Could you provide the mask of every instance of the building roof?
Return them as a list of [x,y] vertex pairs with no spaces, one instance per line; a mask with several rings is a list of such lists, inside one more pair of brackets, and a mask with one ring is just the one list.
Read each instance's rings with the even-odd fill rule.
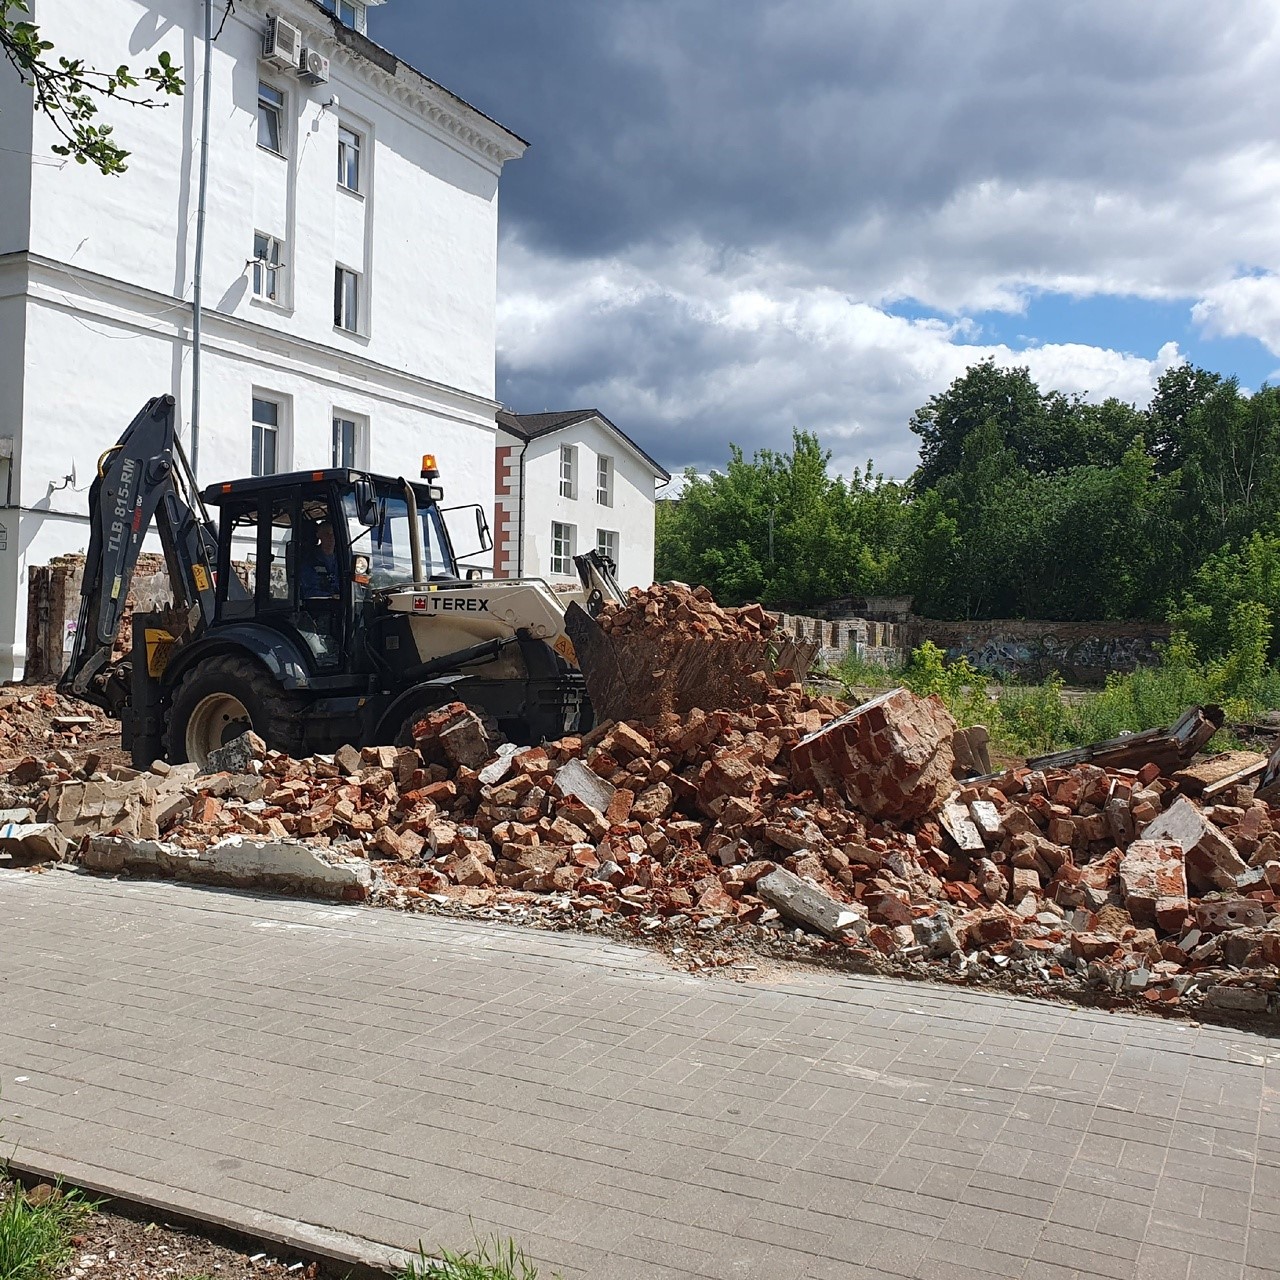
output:
[[501,409],[495,414],[498,426],[525,442],[550,435],[590,420],[598,420],[628,448],[646,463],[664,483],[670,481],[671,475],[632,439],[596,408],[526,414],[517,414]]
[[431,120],[434,124],[500,164],[519,157],[530,143],[354,28],[346,26],[337,15],[330,12],[320,0],[245,0],[243,7],[252,12],[278,14],[282,6],[292,7],[291,21],[304,16],[325,31],[320,47],[328,56],[357,61],[385,77],[383,89]]

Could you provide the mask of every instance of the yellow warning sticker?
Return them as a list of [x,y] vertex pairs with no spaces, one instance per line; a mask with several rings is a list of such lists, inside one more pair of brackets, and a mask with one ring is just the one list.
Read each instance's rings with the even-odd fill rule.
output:
[[576,666],[577,664],[576,651],[572,642],[567,636],[561,635],[554,641],[553,646],[556,653],[568,662]]
[[110,596],[113,601],[119,598],[122,585],[122,578],[118,575],[114,580]]
[[198,592],[206,592],[209,588],[209,576],[206,569],[203,565],[196,563],[193,567],[193,576],[196,588]]
[[159,678],[166,668],[175,639],[169,632],[161,629],[145,628],[145,640],[148,674],[153,678]]

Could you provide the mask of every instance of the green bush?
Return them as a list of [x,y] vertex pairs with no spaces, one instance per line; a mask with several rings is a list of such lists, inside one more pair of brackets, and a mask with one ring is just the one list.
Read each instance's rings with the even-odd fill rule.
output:
[[1187,634],[1176,631],[1157,666],[1109,676],[1104,688],[1068,704],[1062,697],[1063,681],[1055,674],[1038,686],[1006,684],[990,687],[966,660],[947,664],[943,652],[929,642],[913,652],[901,678],[919,696],[938,695],[962,726],[985,724],[997,752],[1019,755],[1045,754],[1172,724],[1191,706],[1208,703],[1223,706],[1228,723],[1252,720],[1280,706],[1280,672],[1267,664],[1272,629],[1268,610],[1261,603],[1245,601],[1232,607],[1227,622],[1228,644],[1225,656],[1202,661]]

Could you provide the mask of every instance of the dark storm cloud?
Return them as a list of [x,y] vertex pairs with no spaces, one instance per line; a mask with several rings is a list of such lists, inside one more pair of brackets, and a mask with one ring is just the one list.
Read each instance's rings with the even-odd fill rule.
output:
[[[1061,6],[1030,0],[800,0],[784,4],[755,0],[394,0],[372,14],[374,36],[534,143],[504,174],[500,394],[521,409],[595,404],[677,466],[722,461],[729,437],[750,444],[784,444],[793,424],[818,428],[846,462],[872,451],[896,470],[909,469],[914,442],[904,431],[909,411],[988,348],[966,328],[900,320],[873,308],[908,298],[956,315],[1019,306],[1028,289],[1208,300],[1196,315],[1225,332],[1248,332],[1260,286],[1233,287],[1240,269],[1280,270],[1273,225],[1280,170],[1273,126],[1280,104],[1275,7],[1259,0],[1214,7],[1188,1],[1089,0]],[[1070,388],[1142,398],[1167,355],[1056,347],[1045,333],[1046,349],[1030,357]]]

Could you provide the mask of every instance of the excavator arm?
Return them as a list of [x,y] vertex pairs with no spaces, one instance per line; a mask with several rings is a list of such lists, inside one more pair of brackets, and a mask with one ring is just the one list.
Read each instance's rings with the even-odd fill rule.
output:
[[96,704],[117,716],[130,697],[128,673],[112,666],[112,653],[144,538],[155,520],[177,609],[198,612],[197,630],[213,620],[217,532],[201,500],[189,464],[177,436],[176,405],[172,395],[149,400],[112,449],[102,456],[89,496],[91,531],[82,586],[82,601],[70,662],[58,685],[59,690]]

